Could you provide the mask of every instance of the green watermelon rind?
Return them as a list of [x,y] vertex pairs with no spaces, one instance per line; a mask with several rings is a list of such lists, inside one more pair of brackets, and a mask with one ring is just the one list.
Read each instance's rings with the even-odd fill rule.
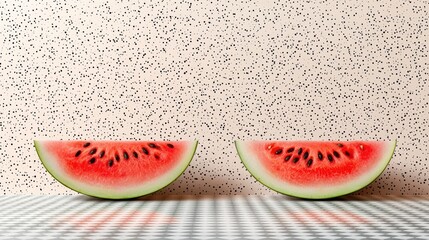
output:
[[166,187],[172,183],[182,175],[188,167],[192,160],[197,148],[198,144],[198,140],[192,141],[188,141],[193,143],[189,146],[188,152],[180,161],[180,165],[176,167],[175,171],[170,171],[167,179],[163,181],[158,181],[156,185],[151,185],[147,183],[142,184],[142,186],[134,191],[129,191],[128,193],[122,194],[109,193],[102,189],[101,190],[96,187],[90,188],[81,187],[85,184],[78,185],[80,184],[76,182],[74,183],[57,172],[59,171],[54,169],[53,162],[48,160],[50,157],[43,151],[42,142],[44,141],[34,140],[34,146],[39,157],[43,165],[49,174],[60,183],[66,187],[72,190],[85,195],[98,198],[105,199],[118,200],[138,198],[158,191]]
[[396,140],[388,141],[389,144],[385,154],[381,161],[379,168],[374,170],[374,173],[369,176],[366,181],[358,185],[354,186],[352,185],[348,188],[342,191],[323,191],[327,189],[319,191],[314,191],[314,190],[310,193],[301,193],[298,191],[291,191],[284,187],[280,186],[282,180],[277,180],[273,181],[274,177],[269,176],[268,172],[264,172],[265,170],[263,166],[256,167],[252,166],[251,161],[258,161],[256,156],[255,156],[245,149],[245,141],[240,140],[236,140],[235,145],[238,154],[241,161],[247,170],[255,179],[268,188],[276,192],[289,196],[298,198],[309,199],[327,199],[334,198],[350,194],[360,190],[364,188],[374,182],[384,171],[387,167],[393,157],[397,142]]

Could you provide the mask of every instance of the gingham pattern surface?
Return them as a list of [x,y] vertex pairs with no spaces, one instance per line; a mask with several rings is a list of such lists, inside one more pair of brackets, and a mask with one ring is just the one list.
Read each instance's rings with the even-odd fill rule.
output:
[[128,201],[108,201],[82,196],[0,196],[0,239],[174,239],[347,239],[429,239],[429,197],[409,197],[351,196],[347,198],[325,201],[312,201],[295,199],[282,196],[168,196],[150,197]]

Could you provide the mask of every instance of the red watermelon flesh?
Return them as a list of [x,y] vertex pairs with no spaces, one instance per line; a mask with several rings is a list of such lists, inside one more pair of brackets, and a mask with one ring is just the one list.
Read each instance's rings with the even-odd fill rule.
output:
[[49,173],[66,186],[81,193],[97,197],[117,199],[138,197],[161,189],[176,179],[188,166],[194,154],[197,145],[196,141],[174,141],[169,142],[151,141],[49,141],[35,141],[35,146],[41,160]]
[[243,162],[251,174],[258,180],[267,186],[279,192],[289,195],[305,198],[329,198],[344,195],[358,190],[366,186],[376,179],[383,171],[391,159],[396,143],[396,141],[281,141],[237,141],[236,144],[238,152]]

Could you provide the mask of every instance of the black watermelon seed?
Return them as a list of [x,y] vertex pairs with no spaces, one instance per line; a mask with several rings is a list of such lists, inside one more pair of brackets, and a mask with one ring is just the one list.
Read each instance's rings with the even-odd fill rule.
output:
[[279,149],[275,151],[275,153],[276,155],[280,155],[283,151],[283,149]]
[[294,151],[294,147],[292,147],[286,150],[288,151],[286,152],[290,153]]
[[323,156],[321,152],[318,152],[318,156],[319,160],[323,160]]
[[104,149],[103,151],[100,152],[99,157],[102,158],[104,157],[105,153]]
[[306,159],[308,158],[309,154],[308,150],[307,152],[304,153],[303,158]]
[[312,165],[313,161],[313,160],[311,157],[307,162],[307,167],[310,167]]
[[299,158],[297,157],[293,159],[293,163],[297,163],[299,160]]
[[159,159],[160,158],[158,154],[155,154],[154,156],[158,161]]
[[138,156],[137,152],[134,151],[133,154],[134,157],[137,158],[138,158]]
[[89,142],[86,143],[82,146],[85,147],[85,148],[91,145],[90,144]]
[[118,161],[119,163],[120,159],[120,158],[118,154],[116,154],[115,157],[116,161]]
[[346,156],[350,157],[350,153],[347,151],[344,152]]
[[75,155],[75,157],[77,157],[81,154],[81,150],[78,150]]
[[284,160],[287,161],[289,161],[291,157],[291,155],[287,155]]
[[143,146],[142,150],[144,154],[149,155],[149,151],[144,147]]
[[166,145],[170,148],[174,148],[174,145],[169,143],[169,144]]
[[96,159],[95,158],[91,158],[89,161],[90,164],[94,164],[96,161]]
[[96,153],[97,149],[95,148],[94,148],[90,150],[89,154],[92,155]]
[[299,148],[298,151],[298,155],[301,155],[302,151],[302,148]]
[[123,155],[125,160],[128,160],[129,158],[129,156],[127,152],[124,152]]
[[331,154],[328,154],[327,156],[329,161],[332,162],[333,160],[333,158]]
[[113,159],[111,159],[110,161],[109,159],[108,166],[111,167],[112,167],[114,163]]
[[338,158],[340,158],[340,156],[338,152],[337,151],[333,151],[334,156]]
[[157,148],[157,145],[153,144],[154,143],[150,143],[147,145],[151,148]]
[[340,147],[343,147],[343,144],[340,143],[336,144]]

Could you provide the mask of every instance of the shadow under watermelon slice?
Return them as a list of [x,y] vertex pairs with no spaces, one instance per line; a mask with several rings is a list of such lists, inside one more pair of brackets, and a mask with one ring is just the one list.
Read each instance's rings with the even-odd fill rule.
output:
[[198,142],[194,141],[68,141],[46,140],[35,140],[34,144],[40,159],[47,170],[54,178],[67,187],[78,192],[91,196],[108,199],[126,199],[139,197],[159,190],[170,184],[184,172],[190,163],[195,153]]

